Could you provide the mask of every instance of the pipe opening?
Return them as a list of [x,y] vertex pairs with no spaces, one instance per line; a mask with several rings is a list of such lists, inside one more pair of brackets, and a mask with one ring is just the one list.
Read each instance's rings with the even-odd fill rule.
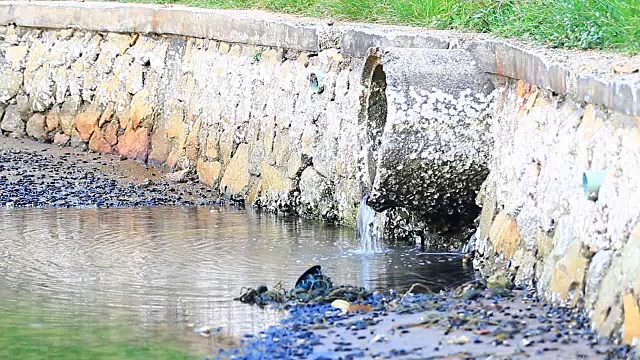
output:
[[372,188],[374,182],[377,166],[378,155],[387,118],[387,104],[386,91],[387,85],[386,76],[380,58],[376,56],[370,56],[367,60],[364,71],[363,81],[366,91],[361,114],[361,120],[364,126],[365,132],[366,156],[365,161],[367,180],[366,178],[368,191]]

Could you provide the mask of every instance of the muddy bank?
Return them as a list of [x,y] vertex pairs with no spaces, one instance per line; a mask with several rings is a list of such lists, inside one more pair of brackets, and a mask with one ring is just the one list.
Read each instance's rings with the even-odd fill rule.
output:
[[22,207],[95,207],[102,208],[144,206],[204,206],[220,203],[218,193],[210,188],[198,183],[197,176],[186,174],[178,179],[175,174],[169,174],[162,168],[148,167],[139,162],[112,155],[100,155],[47,145],[27,140],[18,140],[0,136],[0,206],[7,208]]

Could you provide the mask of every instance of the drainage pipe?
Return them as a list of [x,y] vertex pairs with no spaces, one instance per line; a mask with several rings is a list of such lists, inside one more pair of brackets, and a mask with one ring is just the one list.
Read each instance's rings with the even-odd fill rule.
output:
[[[416,214],[428,224],[432,231],[441,232],[455,231],[470,225],[480,212],[474,199],[488,173],[488,161],[492,144],[489,126],[493,108],[494,87],[488,76],[479,69],[470,53],[464,50],[413,49],[397,48],[379,49],[372,48],[364,67],[363,83],[370,86],[363,103],[360,119],[367,132],[365,176],[372,186],[368,204],[378,212],[395,207],[402,207]],[[380,97],[381,88],[385,96]]]

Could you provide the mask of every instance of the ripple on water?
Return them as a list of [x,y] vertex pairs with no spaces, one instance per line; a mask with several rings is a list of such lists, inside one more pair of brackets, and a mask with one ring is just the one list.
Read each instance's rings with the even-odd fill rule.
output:
[[62,313],[87,312],[108,316],[125,316],[140,326],[161,326],[181,332],[189,323],[222,327],[232,335],[258,331],[278,321],[283,314],[233,302],[243,286],[273,285],[280,281],[290,288],[299,274],[314,264],[321,264],[334,283],[365,286],[371,289],[405,288],[416,282],[428,283],[435,290],[449,285],[468,281],[472,276],[472,270],[463,266],[455,254],[424,254],[413,248],[394,247],[377,254],[359,254],[354,230],[293,218],[284,218],[231,208],[200,208],[158,207],[153,208],[85,209],[24,209],[0,210],[0,282],[6,284],[0,292],[0,299],[36,298]]

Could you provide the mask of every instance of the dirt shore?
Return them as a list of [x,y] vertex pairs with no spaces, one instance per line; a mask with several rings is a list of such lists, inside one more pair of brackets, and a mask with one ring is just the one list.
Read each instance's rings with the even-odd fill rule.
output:
[[29,140],[19,140],[0,136],[0,207],[113,207],[170,205],[183,206],[205,206],[220,203],[220,197],[217,191],[198,182],[197,175],[191,173],[177,174],[168,174],[166,169],[146,166],[143,162],[125,159],[114,155],[101,155],[48,145]]
[[344,313],[328,304],[296,305],[290,308],[290,316],[279,325],[260,333],[247,336],[238,349],[221,352],[220,359],[370,359],[638,359],[638,353],[632,347],[603,339],[591,330],[588,317],[580,310],[552,306],[542,303],[536,296],[525,291],[510,291],[498,296],[486,290],[473,300],[466,300],[451,293],[403,295],[396,293],[374,295],[358,307],[358,311]]

